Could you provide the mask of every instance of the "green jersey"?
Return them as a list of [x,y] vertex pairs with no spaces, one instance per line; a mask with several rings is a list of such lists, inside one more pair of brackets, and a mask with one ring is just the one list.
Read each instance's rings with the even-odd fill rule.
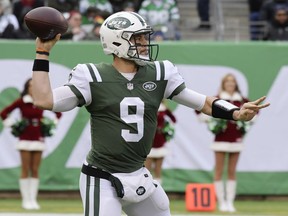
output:
[[87,157],[88,163],[108,171],[112,173],[117,172],[132,172],[142,167],[147,155],[150,151],[155,133],[157,122],[157,112],[160,104],[163,98],[171,99],[175,95],[179,94],[185,87],[184,81],[173,64],[168,61],[159,62],[155,61],[139,67],[139,69],[135,75],[131,80],[127,79],[110,64],[78,64],[72,71],[68,85],[78,98],[81,105],[85,105],[87,110],[91,116],[91,135],[92,145]]
[[150,0],[146,0],[142,2],[141,7],[139,11],[139,15],[140,15],[146,20],[149,25],[153,26],[153,29],[158,26],[163,26],[167,25],[168,22],[176,21],[180,20],[180,15],[176,2],[173,0],[163,0],[155,2]]

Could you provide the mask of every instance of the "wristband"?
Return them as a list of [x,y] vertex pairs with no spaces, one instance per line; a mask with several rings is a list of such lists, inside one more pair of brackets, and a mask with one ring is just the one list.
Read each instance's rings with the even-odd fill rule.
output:
[[219,118],[229,120],[234,120],[233,115],[233,114],[235,110],[240,110],[240,108],[224,100],[220,99],[217,99],[213,101],[212,106],[212,116],[216,118]]
[[41,51],[37,50],[36,52],[37,54],[49,56],[49,52],[43,51]]
[[32,71],[42,71],[49,72],[49,62],[48,60],[40,59],[35,59],[34,62]]

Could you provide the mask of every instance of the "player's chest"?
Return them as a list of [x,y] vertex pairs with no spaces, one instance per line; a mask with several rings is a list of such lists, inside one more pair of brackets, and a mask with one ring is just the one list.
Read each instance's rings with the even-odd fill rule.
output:
[[101,109],[106,108],[117,106],[117,104],[123,104],[129,102],[129,106],[135,105],[136,106],[140,105],[149,109],[158,109],[160,103],[163,98],[164,93],[166,86],[166,82],[162,81],[148,81],[150,80],[142,81],[136,81],[138,80],[128,81],[129,80],[122,82],[111,82],[91,83],[90,87],[91,89],[92,102],[93,106],[97,109]]
[[110,82],[92,83],[90,84],[92,99],[100,99],[111,98],[109,99],[115,98],[120,99],[120,100],[125,97],[139,97],[145,100],[151,98],[151,97],[156,98],[160,98],[162,99],[166,86],[166,81],[156,81],[144,80],[145,81],[134,80],[130,81],[126,80],[128,81],[114,82]]

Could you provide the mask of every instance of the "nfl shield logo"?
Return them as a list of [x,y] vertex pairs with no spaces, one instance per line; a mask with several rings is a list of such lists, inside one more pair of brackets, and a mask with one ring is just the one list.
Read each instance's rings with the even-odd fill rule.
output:
[[134,86],[133,87],[133,83],[127,83],[127,89],[129,90],[133,90]]

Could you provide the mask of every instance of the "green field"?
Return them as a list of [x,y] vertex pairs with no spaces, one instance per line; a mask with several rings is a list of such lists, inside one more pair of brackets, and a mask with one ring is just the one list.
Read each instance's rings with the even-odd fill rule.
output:
[[[266,216],[288,215],[288,207],[287,200],[280,200],[250,201],[252,200],[242,201],[243,200],[236,201],[235,206],[237,208],[237,212],[232,214],[226,213],[222,213],[217,211],[213,212],[190,212],[186,211],[185,206],[185,201],[176,199],[178,200],[171,200],[171,211],[173,215],[219,215],[248,215]],[[41,206],[41,210],[33,211],[26,211],[21,208],[21,203],[20,199],[6,199],[2,198],[0,201],[0,216],[2,212],[12,213],[10,212],[21,213],[32,213],[49,213],[65,213],[70,214],[74,213],[81,214],[82,212],[82,207],[80,199],[39,199],[39,203]]]

